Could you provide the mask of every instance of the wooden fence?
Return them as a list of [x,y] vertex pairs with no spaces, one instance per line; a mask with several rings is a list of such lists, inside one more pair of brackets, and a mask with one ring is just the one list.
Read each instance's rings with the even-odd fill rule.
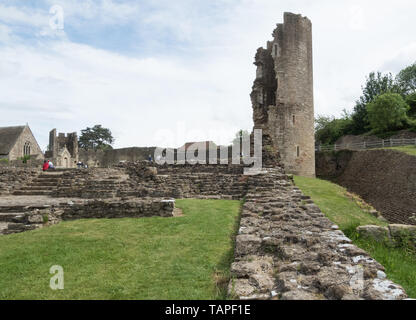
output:
[[381,140],[371,141],[356,143],[343,144],[325,145],[318,145],[314,147],[316,151],[326,151],[349,150],[363,150],[368,149],[387,148],[392,147],[412,145],[416,145],[416,138],[408,139],[403,138],[399,139],[393,139]]

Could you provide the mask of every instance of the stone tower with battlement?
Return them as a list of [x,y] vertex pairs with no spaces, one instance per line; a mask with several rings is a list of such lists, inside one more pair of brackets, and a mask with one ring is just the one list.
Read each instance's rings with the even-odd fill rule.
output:
[[49,138],[49,150],[45,153],[45,157],[54,162],[55,166],[62,168],[75,168],[79,158],[77,132],[67,134],[63,133],[57,134],[56,128],[50,131]]
[[310,19],[291,13],[284,13],[284,23],[277,26],[273,33],[273,40],[268,42],[266,48],[259,48],[255,57],[255,64],[257,68],[256,75],[251,96],[253,111],[254,129],[263,129],[263,147],[268,154],[275,155],[280,154],[281,161],[285,167],[286,172],[304,176],[315,176],[314,122],[313,81],[312,39],[312,25]]

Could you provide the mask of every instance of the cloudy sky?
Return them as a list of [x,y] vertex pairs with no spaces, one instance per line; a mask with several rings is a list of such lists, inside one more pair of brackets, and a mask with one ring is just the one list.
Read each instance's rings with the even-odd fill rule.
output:
[[257,48],[265,45],[277,23],[282,22],[284,11],[304,14],[312,20],[314,43],[315,113],[338,116],[344,108],[351,111],[367,74],[375,70],[396,73],[404,67],[416,61],[416,42],[413,23],[416,19],[416,2],[412,0],[363,0],[285,0],[141,0],[137,1],[105,0],[42,0],[36,1],[0,0],[0,126],[29,124],[43,149],[48,145],[48,133],[53,127],[62,132],[80,131],[88,126],[100,124],[111,129],[116,140],[115,147],[144,146],[180,146],[184,141],[211,140],[225,144],[231,141],[235,132],[241,128],[252,130],[252,113],[249,95],[255,74],[253,59]]

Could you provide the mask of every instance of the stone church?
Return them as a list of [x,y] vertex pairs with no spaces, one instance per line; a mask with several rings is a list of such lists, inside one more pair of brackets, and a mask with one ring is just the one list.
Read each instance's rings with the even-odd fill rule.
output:
[[43,154],[31,130],[28,125],[23,126],[3,127],[0,128],[0,159],[6,159],[9,161],[14,161],[19,159],[25,156],[29,156],[33,159],[43,159]]

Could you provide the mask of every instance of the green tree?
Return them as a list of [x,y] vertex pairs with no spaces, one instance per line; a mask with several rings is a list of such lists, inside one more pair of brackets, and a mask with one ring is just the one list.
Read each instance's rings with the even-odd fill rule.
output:
[[414,93],[416,93],[416,62],[412,65],[407,67],[401,71],[399,73],[396,78],[396,80],[401,89],[404,94],[408,95]]
[[323,116],[318,116],[315,121],[315,139],[320,143],[326,145],[330,144],[334,144],[338,139],[347,134],[350,134],[352,130],[352,122],[351,115],[344,110],[341,118],[337,119],[335,117]]
[[409,105],[410,109],[408,113],[410,117],[415,118],[416,118],[416,92],[411,94],[410,94],[406,96],[406,103]]
[[408,119],[407,114],[409,107],[401,95],[396,93],[385,93],[375,98],[372,102],[367,105],[368,118],[372,129],[374,133],[382,133],[396,130],[404,128],[408,123]]
[[81,131],[81,135],[79,139],[79,147],[86,150],[101,150],[112,149],[112,144],[114,143],[114,139],[110,130],[106,128],[104,128],[100,125],[96,125],[92,128],[88,127]]
[[362,89],[363,92],[361,97],[357,100],[352,117],[353,124],[351,133],[356,134],[361,134],[369,131],[370,127],[370,122],[368,116],[367,109],[367,105],[372,102],[378,96],[388,92],[401,93],[401,89],[400,88],[394,79],[391,73],[386,74],[372,72],[366,79],[366,82]]

